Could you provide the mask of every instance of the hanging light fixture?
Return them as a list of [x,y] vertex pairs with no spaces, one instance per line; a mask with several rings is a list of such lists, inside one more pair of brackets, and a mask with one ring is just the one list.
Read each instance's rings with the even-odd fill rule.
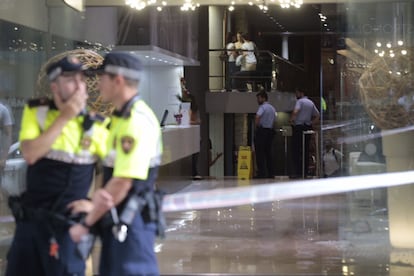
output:
[[145,1],[137,0],[126,0],[125,3],[129,6],[134,9],[140,10],[144,9],[147,5]]
[[[130,6],[132,8],[139,10],[141,10],[150,5],[155,5],[157,1],[155,0],[125,0],[126,5]],[[163,1],[163,4],[165,7],[164,2],[166,1]]]
[[303,3],[303,0],[279,0],[280,4],[281,7],[284,8],[290,8],[292,6],[296,8],[300,8]]
[[193,0],[184,0],[184,2],[180,9],[183,11],[193,11],[201,5],[199,3],[195,3],[191,1]]

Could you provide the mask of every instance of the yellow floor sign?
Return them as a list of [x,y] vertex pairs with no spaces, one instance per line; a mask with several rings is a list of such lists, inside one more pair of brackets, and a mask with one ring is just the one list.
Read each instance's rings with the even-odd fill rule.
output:
[[251,179],[253,174],[253,170],[252,153],[251,148],[248,146],[241,146],[239,147],[238,156],[238,165],[237,169],[238,173],[238,179]]

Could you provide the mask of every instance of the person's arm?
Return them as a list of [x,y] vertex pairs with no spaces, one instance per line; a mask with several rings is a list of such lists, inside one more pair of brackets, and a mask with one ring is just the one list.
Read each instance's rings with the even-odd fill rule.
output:
[[314,125],[318,123],[319,122],[320,114],[317,108],[316,107],[315,105],[314,108],[312,116],[312,125]]
[[110,204],[100,201],[101,198],[97,199],[93,198],[94,207],[90,213],[86,217],[85,221],[87,225],[92,225],[96,223],[112,206],[116,206],[126,198],[132,186],[132,179],[126,178],[112,177],[103,189],[111,196]]
[[71,237],[74,242],[79,242],[83,236],[89,232],[89,227],[93,225],[109,210],[121,202],[125,199],[132,185],[132,179],[127,178],[123,178],[113,177],[109,181],[105,187],[96,191],[93,196],[92,202],[93,206],[92,210],[88,213],[84,220],[84,224],[76,224],[70,228],[69,232]]
[[260,126],[260,116],[257,114],[256,113],[255,120],[255,126],[256,128]]
[[255,118],[255,126],[256,128],[260,127],[260,119],[264,112],[264,110],[263,105],[259,105],[259,107],[256,113]]
[[318,123],[319,121],[320,115],[319,114],[312,117],[312,125],[314,125]]
[[8,156],[8,152],[12,142],[12,127],[11,125],[7,125],[3,127],[4,134],[2,138],[3,139],[1,147],[0,165],[0,169],[4,168]]
[[293,126],[295,123],[296,118],[299,111],[299,109],[294,109],[291,115],[290,122]]

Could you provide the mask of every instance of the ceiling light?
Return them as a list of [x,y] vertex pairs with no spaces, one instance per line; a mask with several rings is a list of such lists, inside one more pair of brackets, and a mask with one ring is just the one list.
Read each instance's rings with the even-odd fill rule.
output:
[[290,8],[292,6],[298,8],[303,4],[303,0],[279,0],[280,4],[281,7],[284,8]]
[[139,10],[140,10],[144,9],[147,5],[148,4],[144,1],[138,0],[126,0],[125,3],[132,8]]

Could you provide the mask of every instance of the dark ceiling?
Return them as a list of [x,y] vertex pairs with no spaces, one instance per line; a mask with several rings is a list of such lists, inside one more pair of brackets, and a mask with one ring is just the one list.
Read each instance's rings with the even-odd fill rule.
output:
[[[267,12],[264,12],[255,6],[247,7],[247,15],[249,24],[255,31],[265,33],[291,33],[289,34],[306,33],[335,32],[338,28],[338,24],[344,20],[336,4],[327,4],[321,5],[311,4],[307,4],[298,9],[297,8],[283,9],[276,5],[270,6]],[[320,14],[321,14],[327,17],[326,22],[321,22]],[[327,27],[323,25],[327,23]]]

